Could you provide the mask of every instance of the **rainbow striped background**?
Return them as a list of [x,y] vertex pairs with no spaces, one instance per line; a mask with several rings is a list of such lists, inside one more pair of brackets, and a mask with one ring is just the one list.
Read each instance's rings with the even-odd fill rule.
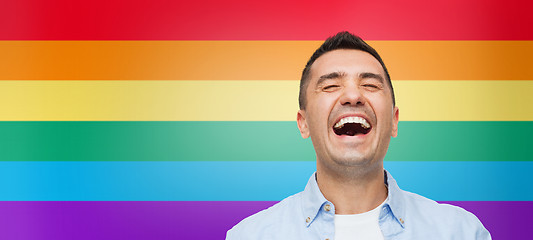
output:
[[380,52],[389,69],[395,87],[400,114],[399,137],[392,140],[385,164],[402,188],[436,200],[461,206],[477,215],[495,239],[528,239],[533,211],[533,189],[529,184],[533,168],[533,27],[532,2],[527,0],[345,1],[196,1],[146,0],[138,1],[102,0],[80,1],[54,0],[3,1],[0,15],[0,239],[223,239],[226,231],[243,218],[303,189],[309,176],[315,169],[315,156],[310,140],[302,140],[295,124],[299,76],[308,58],[324,39],[341,30],[348,30],[361,36]]

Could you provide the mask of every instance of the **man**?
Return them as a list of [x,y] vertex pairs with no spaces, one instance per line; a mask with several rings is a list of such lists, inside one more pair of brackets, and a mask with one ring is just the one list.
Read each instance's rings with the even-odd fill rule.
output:
[[302,74],[299,99],[300,107],[297,116],[298,127],[303,138],[311,137],[317,159],[317,172],[311,176],[304,191],[289,197],[271,207],[245,219],[227,232],[227,239],[328,239],[332,240],[355,239],[432,239],[491,239],[490,234],[475,216],[461,208],[436,202],[412,193],[401,190],[390,174],[384,170],[383,162],[391,137],[396,137],[398,129],[399,109],[395,105],[393,88],[387,69],[377,52],[358,37],[346,32],[341,32],[325,41],[309,60]]

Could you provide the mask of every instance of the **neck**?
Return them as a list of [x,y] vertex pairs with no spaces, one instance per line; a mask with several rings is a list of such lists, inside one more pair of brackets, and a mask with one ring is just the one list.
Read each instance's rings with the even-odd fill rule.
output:
[[363,174],[342,174],[330,172],[317,166],[317,182],[320,190],[326,199],[334,204],[336,214],[357,214],[367,212],[379,206],[387,198],[388,190],[384,183],[384,173],[383,166],[381,165],[374,169]]

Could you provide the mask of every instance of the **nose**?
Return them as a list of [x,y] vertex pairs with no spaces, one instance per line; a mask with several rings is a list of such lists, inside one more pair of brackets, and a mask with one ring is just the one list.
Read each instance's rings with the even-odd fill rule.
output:
[[359,105],[363,105],[365,104],[365,100],[363,95],[361,91],[356,84],[349,84],[344,87],[343,90],[340,100],[341,105],[350,105],[354,106]]

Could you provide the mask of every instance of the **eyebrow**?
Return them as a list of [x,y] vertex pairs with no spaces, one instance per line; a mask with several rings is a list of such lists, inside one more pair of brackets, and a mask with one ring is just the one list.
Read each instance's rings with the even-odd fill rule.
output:
[[382,84],[384,81],[383,75],[382,77],[381,75],[369,72],[362,72],[364,73],[360,73],[359,76],[360,79],[371,78],[376,79],[380,81]]
[[320,84],[326,80],[333,79],[337,79],[346,76],[346,74],[347,73],[338,71],[339,72],[334,72],[330,73],[320,76],[318,80],[316,85],[319,86]]

